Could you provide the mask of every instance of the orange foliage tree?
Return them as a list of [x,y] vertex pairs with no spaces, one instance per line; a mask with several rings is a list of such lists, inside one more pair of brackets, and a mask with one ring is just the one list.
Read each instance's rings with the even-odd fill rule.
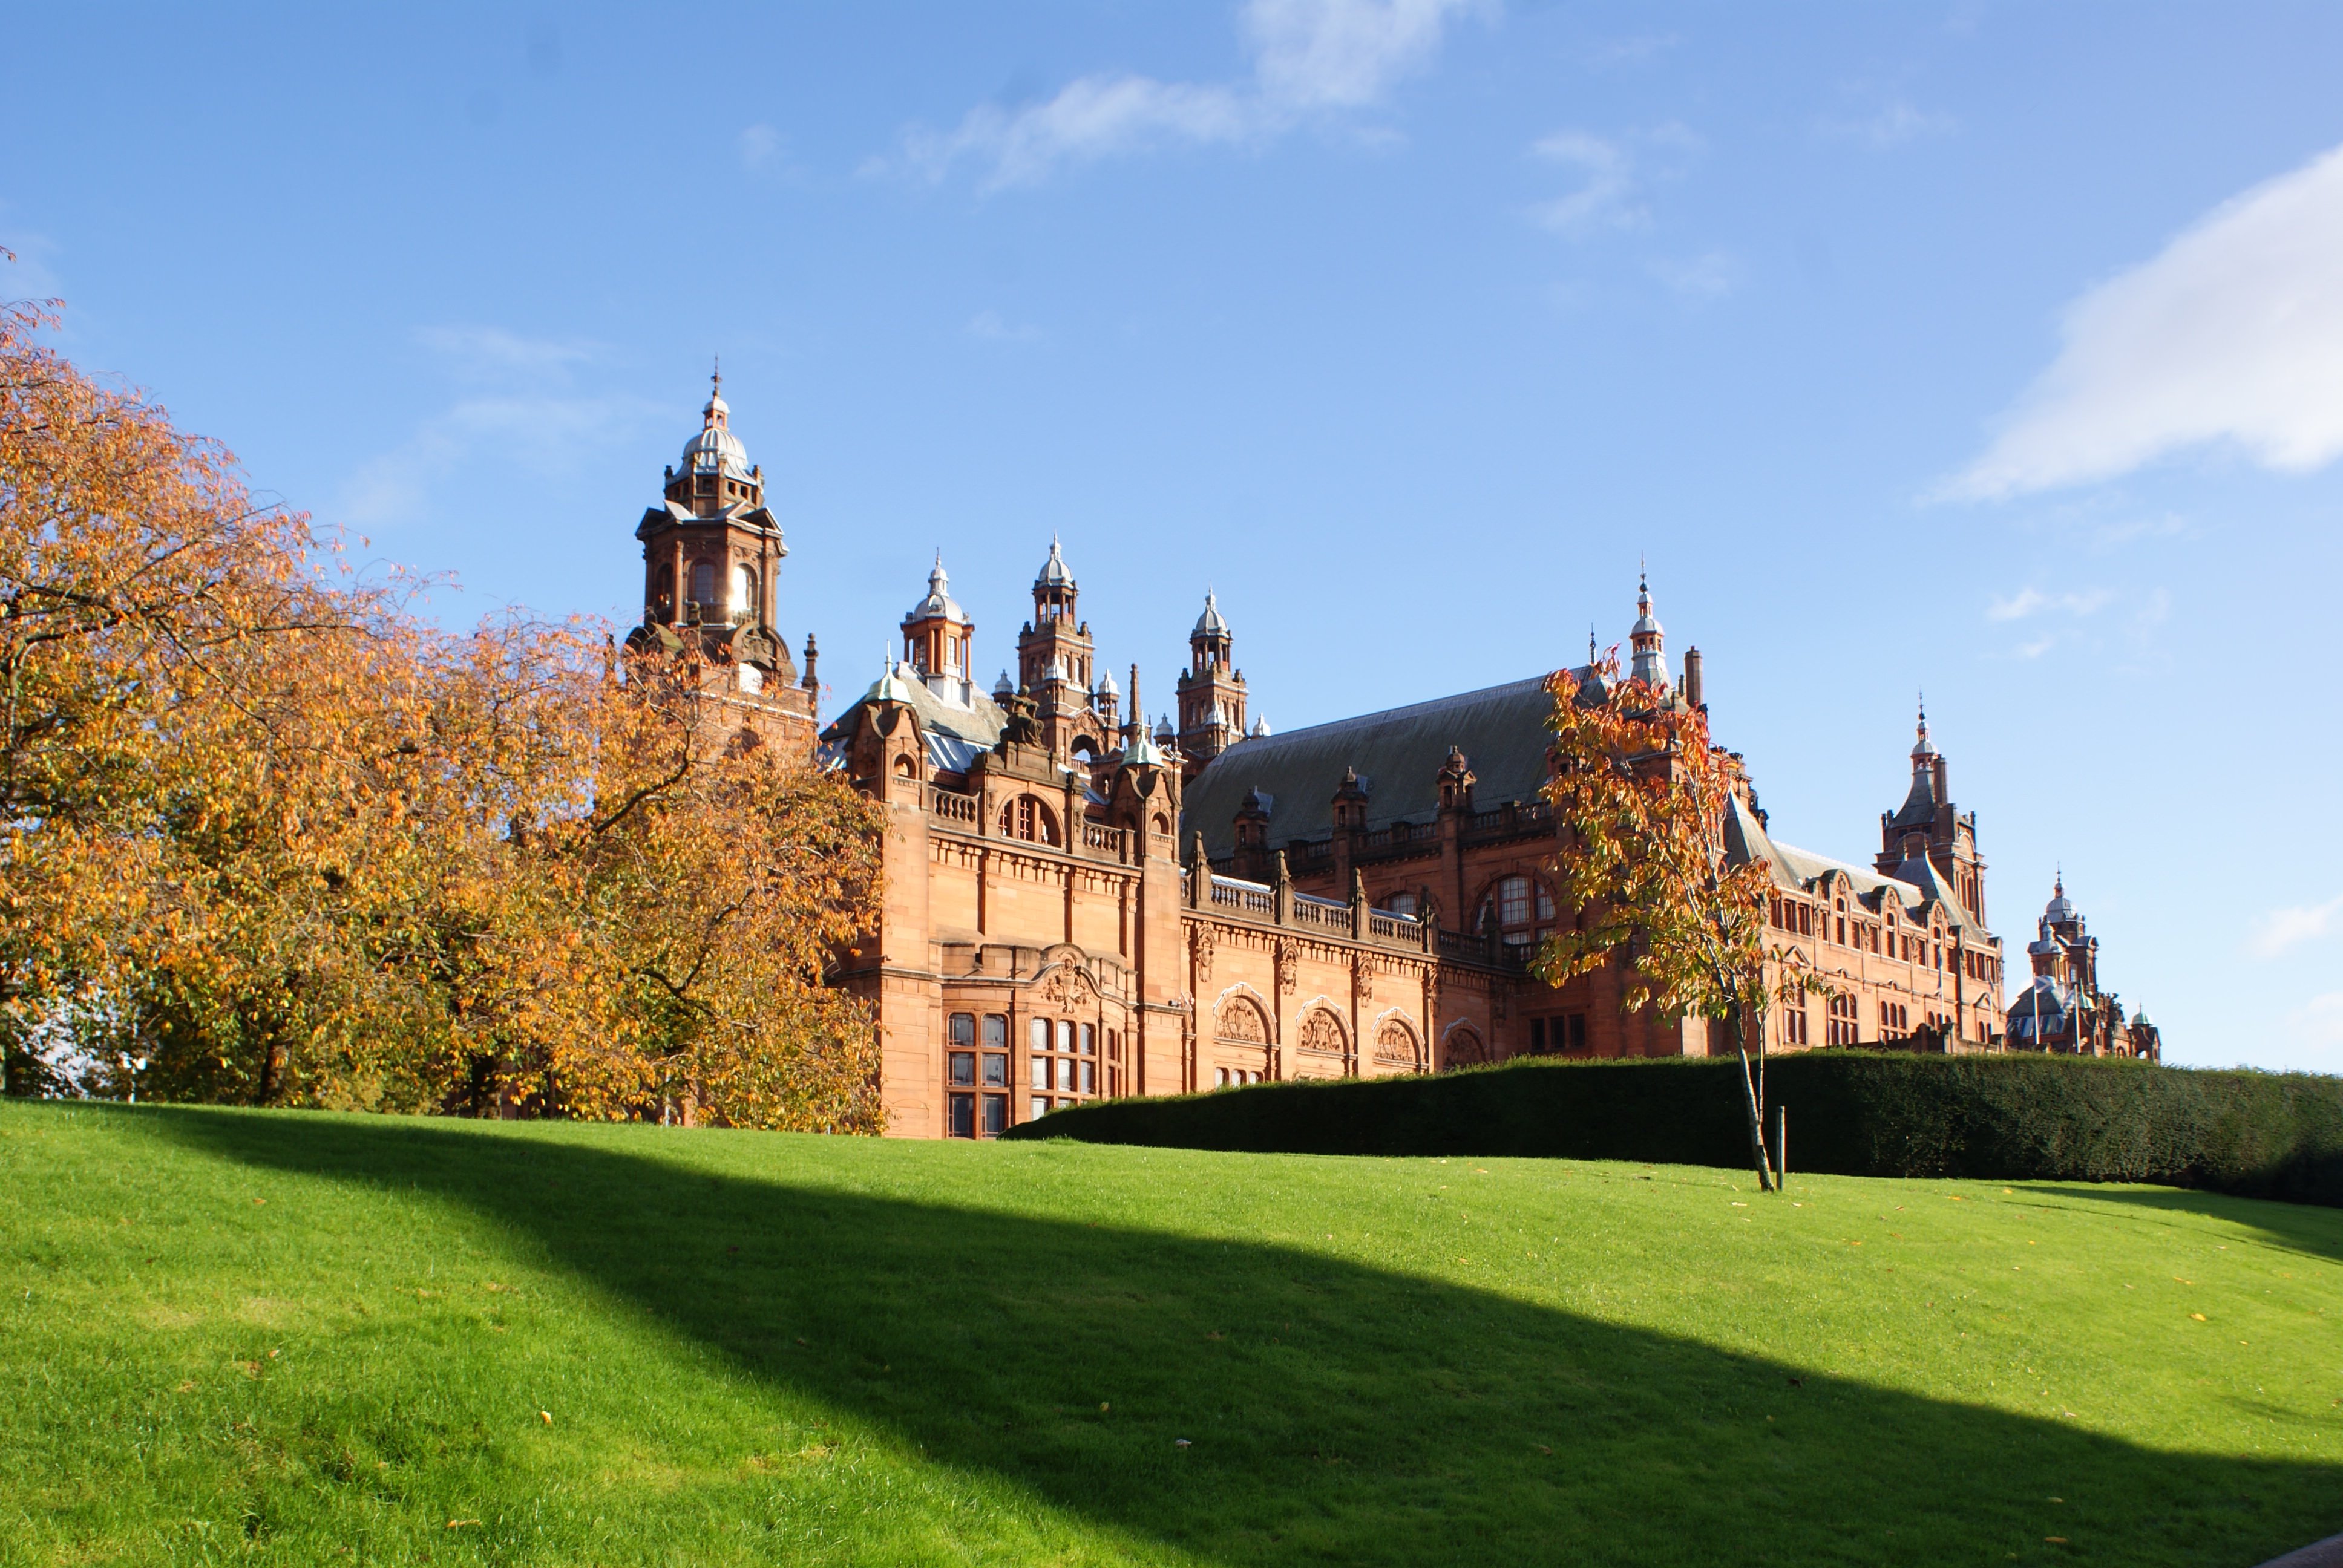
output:
[[1723,829],[1739,774],[1736,761],[1711,741],[1704,710],[1671,701],[1639,679],[1621,679],[1615,648],[1594,664],[1585,681],[1565,670],[1548,678],[1555,772],[1544,792],[1556,811],[1561,843],[1553,868],[1564,906],[1579,915],[1541,945],[1533,970],[1552,986],[1615,961],[1624,967],[1626,1004],[1717,1020],[1735,1042],[1753,1161],[1765,1191],[1773,1189],[1764,1131],[1764,1056],[1769,1000],[1820,987],[1792,950],[1765,947],[1768,876],[1762,864],[1729,862]]
[[875,1131],[876,1046],[868,1017],[822,980],[832,952],[872,922],[879,865],[875,810],[838,779],[755,749],[719,746],[698,683],[668,664],[620,661],[599,628],[502,618],[454,636],[412,614],[393,582],[356,582],[297,514],[253,504],[225,450],[176,431],[160,408],[91,380],[39,341],[44,308],[0,312],[0,807],[9,842],[0,873],[0,1027],[11,1093],[52,1089],[58,1060],[78,1060],[83,1089],[255,1103],[626,1117],[684,1102],[735,1124]]

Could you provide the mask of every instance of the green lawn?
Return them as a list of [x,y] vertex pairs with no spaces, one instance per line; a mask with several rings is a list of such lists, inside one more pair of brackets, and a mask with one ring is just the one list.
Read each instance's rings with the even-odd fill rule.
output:
[[0,1563],[2252,1563],[2343,1525],[2343,1213],[2147,1189],[1813,1178],[1770,1200],[1731,1171],[1591,1163],[1262,1157],[1067,1144],[922,1145],[700,1131],[6,1103],[0,1106]]

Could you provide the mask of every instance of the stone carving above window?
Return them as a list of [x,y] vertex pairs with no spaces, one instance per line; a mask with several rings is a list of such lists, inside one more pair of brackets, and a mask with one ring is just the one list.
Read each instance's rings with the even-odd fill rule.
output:
[[1322,1008],[1312,1009],[1303,1020],[1298,1038],[1299,1050],[1307,1052],[1338,1055],[1347,1054],[1347,1035],[1341,1022],[1332,1012]]
[[1419,1062],[1418,1043],[1413,1030],[1401,1019],[1392,1018],[1384,1020],[1377,1032],[1375,1057],[1381,1062],[1414,1066]]
[[1230,997],[1218,1010],[1216,1034],[1222,1040],[1241,1043],[1267,1045],[1269,1037],[1266,1020],[1258,1006],[1246,997]]

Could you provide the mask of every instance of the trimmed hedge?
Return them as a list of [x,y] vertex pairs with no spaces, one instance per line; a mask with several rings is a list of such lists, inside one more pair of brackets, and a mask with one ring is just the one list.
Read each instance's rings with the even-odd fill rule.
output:
[[[2137,1062],[2021,1054],[1947,1057],[1827,1050],[1767,1060],[1767,1102],[1788,1108],[1790,1171],[1884,1176],[2142,1181],[2343,1207],[2343,1079],[2316,1075],[2176,1069]],[[1011,1129],[1009,1136],[1264,1152],[1562,1157],[1748,1168],[1748,1148],[1735,1060],[1528,1060],[1434,1076],[1270,1084],[1182,1097],[1096,1102]]]

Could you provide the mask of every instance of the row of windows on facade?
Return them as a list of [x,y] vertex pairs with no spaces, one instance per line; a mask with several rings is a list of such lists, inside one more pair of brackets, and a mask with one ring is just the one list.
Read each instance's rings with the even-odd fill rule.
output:
[[[1834,1046],[1852,1046],[1863,1043],[1860,1035],[1861,1003],[1855,996],[1841,993],[1827,998],[1825,1043]],[[1876,1002],[1878,1040],[1908,1037],[1912,1032],[1907,1005],[1883,1000]],[[1807,1010],[1801,1005],[1779,1010],[1776,1033],[1781,1044],[1805,1045],[1810,1040]],[[1953,1015],[1931,1010],[1924,1012],[1923,1028],[1949,1031],[1955,1021]]]
[[[1857,918],[1851,928],[1842,900],[1836,912],[1775,895],[1769,899],[1768,923],[1780,930],[1942,970],[1946,966],[1942,930],[1928,931],[1896,929],[1892,911],[1885,927]],[[1988,953],[1966,949],[1960,952],[1962,971],[1969,978],[1983,982],[1998,981],[1999,964]]]
[[[1123,1093],[1122,1032],[1072,1020],[1033,1018],[1027,1020],[1025,1088],[1030,1121],[1101,1093],[1111,1097]],[[954,1137],[998,1137],[1011,1122],[1011,1090],[1017,1086],[1011,1052],[1009,1020],[1005,1015],[955,1012],[948,1016],[946,1065],[948,1133]]]

